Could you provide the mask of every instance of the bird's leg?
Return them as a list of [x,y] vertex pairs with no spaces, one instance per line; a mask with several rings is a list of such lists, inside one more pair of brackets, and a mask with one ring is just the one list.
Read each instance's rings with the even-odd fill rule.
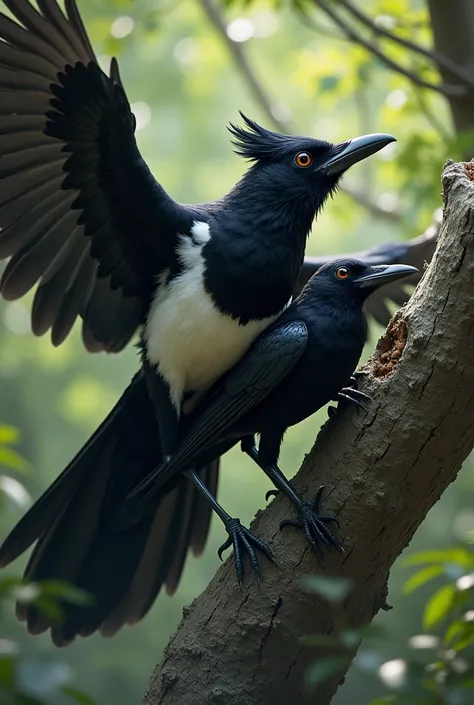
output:
[[277,464],[266,464],[260,461],[259,453],[254,444],[251,448],[247,438],[242,444],[242,450],[248,454],[255,463],[259,465],[278,489],[284,492],[297,509],[299,519],[293,520],[285,520],[281,522],[280,529],[290,526],[303,530],[308,542],[318,557],[319,562],[322,562],[322,554],[320,543],[332,546],[343,552],[341,543],[328,527],[329,523],[334,522],[339,525],[336,517],[331,515],[320,515],[319,509],[322,493],[324,488],[320,487],[314,499],[310,502],[306,502],[294,488],[281,471]]
[[143,369],[145,373],[148,391],[151,399],[154,405],[155,415],[157,420],[163,459],[165,461],[175,453],[178,444],[179,432],[179,414],[172,401],[169,386],[154,366],[150,365],[145,355],[143,355],[142,360]]
[[358,377],[367,373],[360,371],[355,371],[353,375],[350,377],[347,385],[341,389],[333,400],[338,402],[338,407],[328,407],[328,416],[331,418],[338,415],[342,406],[352,404],[356,406],[357,410],[362,409],[368,414],[368,409],[363,403],[363,401],[371,401],[371,397],[358,389]]
[[228,534],[228,538],[221,546],[218,550],[218,556],[222,561],[222,553],[228,548],[233,546],[234,554],[234,562],[237,575],[237,579],[240,587],[242,586],[243,570],[243,558],[246,553],[249,558],[251,566],[258,581],[260,573],[257,557],[256,550],[261,552],[270,560],[275,563],[275,559],[271,550],[264,542],[253,535],[246,527],[242,525],[239,519],[231,517],[220,505],[196,472],[195,469],[184,473],[193,483],[199,491],[210,503],[213,509],[223,523]]

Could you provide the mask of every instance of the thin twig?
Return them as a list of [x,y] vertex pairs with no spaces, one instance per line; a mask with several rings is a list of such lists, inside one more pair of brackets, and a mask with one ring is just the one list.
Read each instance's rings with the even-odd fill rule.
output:
[[[274,103],[261,84],[247,58],[242,44],[234,41],[228,36],[226,25],[218,9],[212,0],[198,0],[203,10],[223,41],[236,66],[262,109],[277,130],[283,133],[295,133],[295,129],[288,119],[283,119],[279,113],[286,112]],[[386,210],[361,192],[352,189],[346,185],[342,185],[341,190],[351,197],[355,202],[369,211],[373,216],[397,222],[402,219],[403,214],[397,210]]]
[[367,15],[358,8],[349,0],[339,0],[339,4],[345,8],[357,19],[376,34],[384,37],[412,51],[424,56],[438,65],[438,67],[444,68],[450,72],[464,83],[474,88],[474,78],[471,72],[468,71],[444,55],[434,50],[428,49],[412,41],[401,37],[378,25]]
[[263,111],[267,114],[277,129],[282,132],[290,133],[294,130],[290,121],[281,117],[282,110],[272,100],[257,78],[246,56],[241,43],[233,41],[227,34],[227,28],[218,9],[212,0],[199,0],[200,3],[207,16],[223,40],[236,65]]
[[410,80],[414,85],[436,91],[444,95],[461,95],[465,92],[465,88],[461,86],[455,86],[443,84],[435,84],[424,80],[417,74],[404,67],[393,60],[383,52],[372,42],[366,39],[347,23],[334,11],[333,7],[324,0],[314,0],[314,4],[320,8],[326,15],[330,17],[333,21],[350,40],[358,44],[375,56],[389,68],[397,73],[404,76]]
[[453,137],[438,118],[433,111],[431,111],[425,99],[425,96],[421,92],[417,92],[415,97],[418,102],[420,109],[428,123],[437,131],[443,142],[447,145],[452,141]]

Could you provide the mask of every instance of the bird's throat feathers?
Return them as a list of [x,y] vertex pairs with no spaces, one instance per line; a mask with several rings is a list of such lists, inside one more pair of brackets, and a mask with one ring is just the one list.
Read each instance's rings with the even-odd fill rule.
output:
[[255,233],[269,244],[278,241],[285,242],[287,246],[299,250],[304,246],[312,226],[313,221],[323,206],[331,192],[337,188],[336,184],[313,183],[310,190],[304,182],[285,180],[283,173],[281,180],[275,172],[277,165],[273,165],[272,174],[260,164],[254,164],[225,198],[226,207],[222,212],[223,218],[236,219],[245,235],[245,231]]

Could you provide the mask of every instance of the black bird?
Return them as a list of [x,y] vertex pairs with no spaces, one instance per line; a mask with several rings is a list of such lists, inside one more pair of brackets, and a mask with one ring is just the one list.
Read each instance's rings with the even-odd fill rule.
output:
[[21,297],[39,280],[32,311],[33,330],[40,334],[51,328],[55,345],[65,339],[78,313],[83,317],[85,346],[113,351],[121,349],[138,329],[142,329],[146,350],[146,371],[158,418],[163,453],[170,454],[176,445],[178,421],[185,395],[206,389],[241,357],[255,337],[279,315],[291,298],[303,260],[307,236],[316,215],[349,167],[395,140],[387,134],[366,135],[334,145],[321,140],[275,134],[242,115],[247,128],[230,126],[237,152],[254,163],[241,180],[225,197],[211,203],[185,207],[173,200],[151,174],[138,149],[134,135],[135,120],[120,80],[117,62],[112,60],[109,77],[99,67],[73,0],[66,0],[66,16],[54,0],[38,0],[39,11],[27,0],[3,0],[19,24],[0,14],[0,89],[2,93],[0,113],[0,259],[11,257],[0,282],[0,292],[7,300]]
[[[104,636],[112,636],[121,626],[139,621],[149,610],[163,586],[170,594],[176,589],[189,546],[197,555],[203,551],[213,506],[224,521],[234,545],[239,577],[242,570],[241,548],[250,554],[255,570],[258,566],[253,546],[271,557],[269,549],[215,503],[218,457],[238,441],[298,507],[299,518],[317,550],[319,539],[339,545],[326,525],[330,517],[319,517],[316,504],[306,504],[284,479],[276,464],[281,440],[287,426],[298,422],[334,397],[348,381],[357,364],[366,336],[366,324],[362,309],[365,298],[379,286],[412,274],[416,269],[407,266],[375,267],[346,259],[323,267],[309,282],[296,301],[255,341],[245,356],[224,379],[216,384],[190,415],[182,420],[184,438],[172,462],[163,466],[155,413],[143,369],[139,371],[113,410],[65,470],[25,514],[0,547],[0,567],[5,567],[36,542],[23,577],[29,581],[65,580],[90,593],[95,601],[89,606],[62,604],[65,620],[58,623],[31,605],[17,605],[17,615],[34,635],[50,629],[54,644],[64,647],[78,635],[86,636],[99,629]],[[365,395],[353,389],[345,391],[357,404]],[[259,453],[253,448],[253,433],[261,432]],[[149,492],[154,495],[144,503],[143,496]]]
[[[237,365],[213,386],[188,418],[176,454],[143,480],[130,494],[130,498],[152,502],[179,472],[184,472],[210,501],[225,525],[229,538],[220,551],[233,544],[238,580],[242,575],[242,551],[247,552],[257,574],[258,566],[253,545],[272,558],[268,548],[235,519],[229,516],[206,489],[196,469],[218,457],[240,440],[243,449],[267,474],[278,489],[286,493],[297,509],[298,518],[283,523],[302,528],[310,544],[321,558],[320,541],[340,546],[326,524],[335,517],[320,516],[318,510],[320,492],[312,502],[304,501],[285,478],[277,465],[281,444],[286,430],[314,413],[342,391],[342,399],[359,404],[367,396],[358,390],[346,386],[356,369],[367,335],[367,324],[363,309],[366,299],[379,287],[414,274],[417,269],[406,265],[387,265],[371,266],[357,260],[341,259],[323,266],[309,281],[299,296],[274,324],[261,334]],[[254,444],[254,436],[260,434],[258,452]]]

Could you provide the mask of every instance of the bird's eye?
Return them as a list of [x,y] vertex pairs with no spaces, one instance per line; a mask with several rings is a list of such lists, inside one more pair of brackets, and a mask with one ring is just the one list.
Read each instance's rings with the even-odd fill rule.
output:
[[299,152],[295,157],[295,161],[298,166],[304,168],[310,166],[313,160],[311,155],[309,153],[302,151],[304,152]]
[[350,272],[348,268],[344,267],[339,267],[336,271],[335,273],[337,278],[341,280],[345,280],[349,278],[350,276]]

